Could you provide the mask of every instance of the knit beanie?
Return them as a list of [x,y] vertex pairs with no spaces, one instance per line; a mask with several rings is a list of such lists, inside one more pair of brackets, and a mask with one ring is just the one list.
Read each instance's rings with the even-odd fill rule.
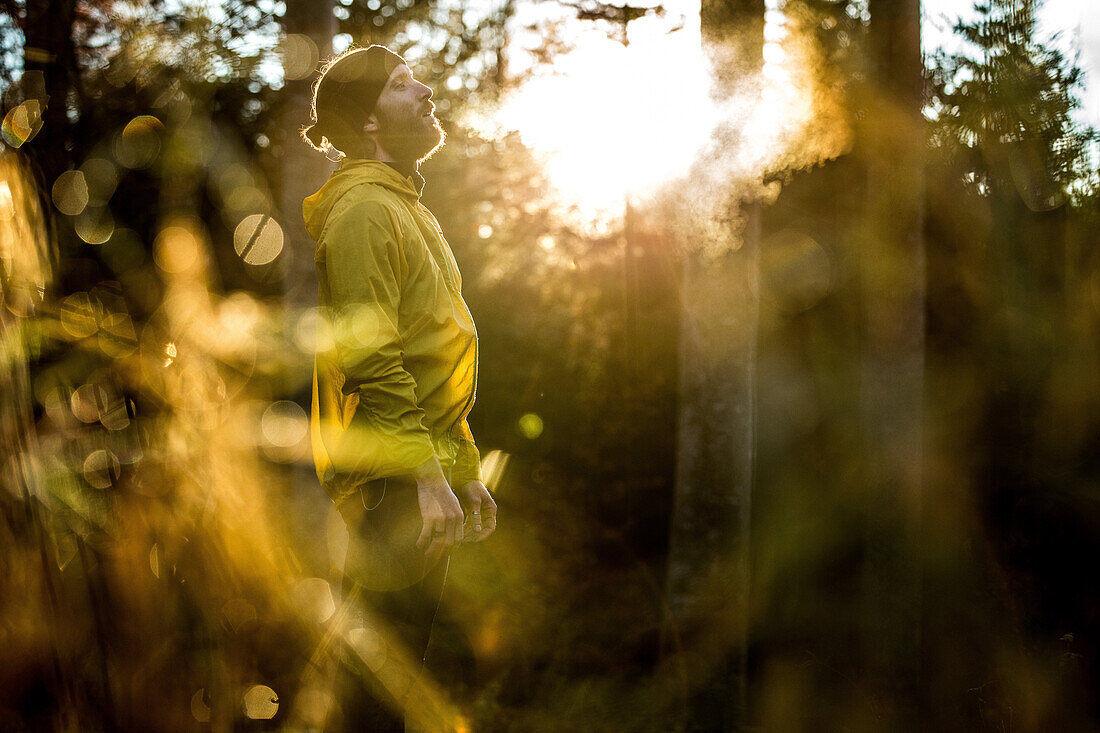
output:
[[313,113],[314,124],[303,133],[316,148],[323,148],[325,138],[342,150],[358,141],[367,118],[373,111],[383,88],[394,70],[405,62],[403,58],[384,46],[373,45],[367,48],[352,49],[335,58],[324,67],[314,88]]

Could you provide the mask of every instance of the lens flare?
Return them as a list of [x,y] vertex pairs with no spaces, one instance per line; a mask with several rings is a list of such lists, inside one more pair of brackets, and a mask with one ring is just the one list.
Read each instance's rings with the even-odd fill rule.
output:
[[13,148],[18,148],[33,138],[42,127],[42,105],[37,99],[31,99],[11,109],[4,118],[0,132],[5,143]]
[[269,720],[274,718],[279,709],[279,698],[273,689],[265,685],[254,685],[243,695],[243,706],[247,717],[254,720]]
[[249,265],[264,265],[270,263],[282,252],[284,244],[284,236],[282,228],[274,219],[267,215],[256,214],[245,217],[234,230],[234,250]]
[[89,203],[89,189],[82,170],[63,172],[56,180],[52,188],[52,199],[54,204],[61,213],[72,216],[80,214]]
[[114,143],[114,154],[116,159],[122,166],[132,169],[142,169],[150,167],[161,152],[161,136],[165,127],[158,118],[148,115],[141,115],[130,121],[116,137]]

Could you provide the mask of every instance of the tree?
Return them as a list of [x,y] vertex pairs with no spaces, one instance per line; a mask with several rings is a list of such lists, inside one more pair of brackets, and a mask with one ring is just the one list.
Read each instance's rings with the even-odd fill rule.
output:
[[[1097,132],[1082,128],[1073,118],[1082,73],[1063,53],[1037,39],[1037,3],[1032,0],[997,0],[978,6],[978,19],[955,27],[968,46],[962,53],[937,56],[930,75],[930,125],[937,183],[949,195],[966,198],[982,225],[965,245],[955,239],[937,251],[937,270],[945,275],[940,291],[959,284],[958,273],[974,272],[990,286],[981,291],[962,289],[970,307],[954,329],[987,346],[984,354],[986,427],[995,438],[982,460],[993,493],[1046,484],[1036,423],[1060,351],[1067,356],[1071,338],[1061,330],[1074,317],[1068,296],[1084,287],[1081,278],[1087,270],[1087,253],[1072,250],[1068,224],[1085,214],[1088,186],[1095,164],[1088,152]],[[939,323],[946,323],[946,314],[932,312]]]
[[[760,330],[756,352],[757,400],[753,514],[753,626],[748,640],[753,668],[763,671],[752,699],[762,726],[782,728],[847,714],[844,706],[823,702],[836,693],[873,707],[880,720],[912,720],[918,694],[920,619],[917,531],[921,505],[923,364],[923,296],[921,67],[918,5],[914,2],[831,3],[808,0],[784,5],[786,33],[769,27],[767,36],[788,50],[794,72],[808,75],[815,119],[793,144],[817,152],[802,169],[776,172],[777,197],[760,208]],[[785,711],[775,700],[791,696],[812,701],[802,711]]]
[[1080,105],[1076,95],[1082,81],[1082,71],[1057,48],[1043,43],[1037,38],[1039,4],[1034,0],[995,0],[975,6],[979,16],[972,22],[959,22],[954,29],[968,46],[960,53],[937,52],[930,68],[930,111],[933,148],[951,161],[967,186],[981,193],[1004,197],[1013,192],[1031,209],[1038,211],[1052,210],[1071,198],[1090,171],[1088,148],[1096,134],[1075,123],[1072,114]]
[[916,712],[919,683],[920,572],[919,547],[924,461],[925,248],[923,238],[923,156],[925,145],[921,114],[923,83],[919,2],[915,0],[871,0],[866,52],[869,88],[866,117],[856,129],[856,154],[864,156],[867,198],[857,268],[862,309],[860,395],[863,489],[866,493],[866,604],[862,635],[867,675],[891,680],[885,686],[902,717],[911,718]]
[[[1040,4],[1031,0],[991,0],[977,6],[977,17],[954,28],[966,45],[957,53],[937,55],[931,62],[929,80],[930,182],[929,322],[931,370],[941,396],[939,449],[973,494],[981,536],[991,549],[991,562],[1004,577],[1004,603],[1021,634],[1019,643],[1041,648],[1060,639],[1081,663],[1075,672],[1051,681],[1054,691],[1045,707],[1031,713],[1063,719],[1062,727],[1088,727],[1079,720],[1096,712],[1073,696],[1095,686],[1097,648],[1089,619],[1096,592],[1082,587],[1072,570],[1078,556],[1094,555],[1100,530],[1081,501],[1078,486],[1095,480],[1095,470],[1085,456],[1093,454],[1097,392],[1096,320],[1087,295],[1095,269],[1094,221],[1096,161],[1089,151],[1098,137],[1075,120],[1082,76],[1076,62],[1058,49],[1057,39],[1042,40],[1036,18]],[[966,394],[965,411],[948,409],[950,394]],[[1026,656],[1037,668],[1049,662],[1040,650]],[[997,671],[1001,679],[1011,679],[1011,672]]]
[[[756,340],[758,301],[759,204],[750,198],[720,204],[717,242],[686,241],[682,281],[682,320],[680,325],[679,414],[676,479],[667,578],[670,617],[666,634],[678,641],[687,677],[686,727],[690,730],[726,730],[745,725],[748,719],[746,663],[749,602],[749,537],[753,471]],[[715,97],[725,99],[734,91],[733,81],[762,63],[764,5],[756,0],[735,3],[705,2],[702,9],[703,36],[720,72]]]

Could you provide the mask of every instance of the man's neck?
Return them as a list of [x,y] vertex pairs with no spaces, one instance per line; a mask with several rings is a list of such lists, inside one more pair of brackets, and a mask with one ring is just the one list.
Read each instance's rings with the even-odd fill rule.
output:
[[379,162],[382,162],[396,170],[404,177],[414,177],[419,175],[419,167],[417,161],[401,161],[383,160]]
[[425,183],[424,179],[419,172],[419,166],[417,162],[401,162],[397,161],[382,160],[380,161],[389,166],[399,173],[403,178],[410,179],[418,194],[422,193]]

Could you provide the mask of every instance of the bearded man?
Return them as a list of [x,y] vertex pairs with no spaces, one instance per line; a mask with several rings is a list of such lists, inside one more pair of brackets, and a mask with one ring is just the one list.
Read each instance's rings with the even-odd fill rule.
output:
[[340,666],[336,728],[368,730],[403,730],[402,711],[431,704],[417,698],[417,679],[444,584],[450,550],[459,542],[481,542],[496,529],[496,505],[481,479],[479,454],[466,419],[474,400],[477,374],[477,339],[473,320],[463,299],[459,269],[437,221],[419,199],[425,183],[418,166],[443,144],[444,134],[434,114],[431,89],[416,80],[402,58],[383,46],[349,49],[323,66],[313,90],[312,123],[302,135],[319,152],[341,154],[341,165],[321,189],[303,202],[306,227],[314,240],[321,309],[332,329],[332,346],[315,357],[312,438],[317,475],[347,524],[350,538],[345,570],[345,594],[354,611],[347,635],[350,663]]

